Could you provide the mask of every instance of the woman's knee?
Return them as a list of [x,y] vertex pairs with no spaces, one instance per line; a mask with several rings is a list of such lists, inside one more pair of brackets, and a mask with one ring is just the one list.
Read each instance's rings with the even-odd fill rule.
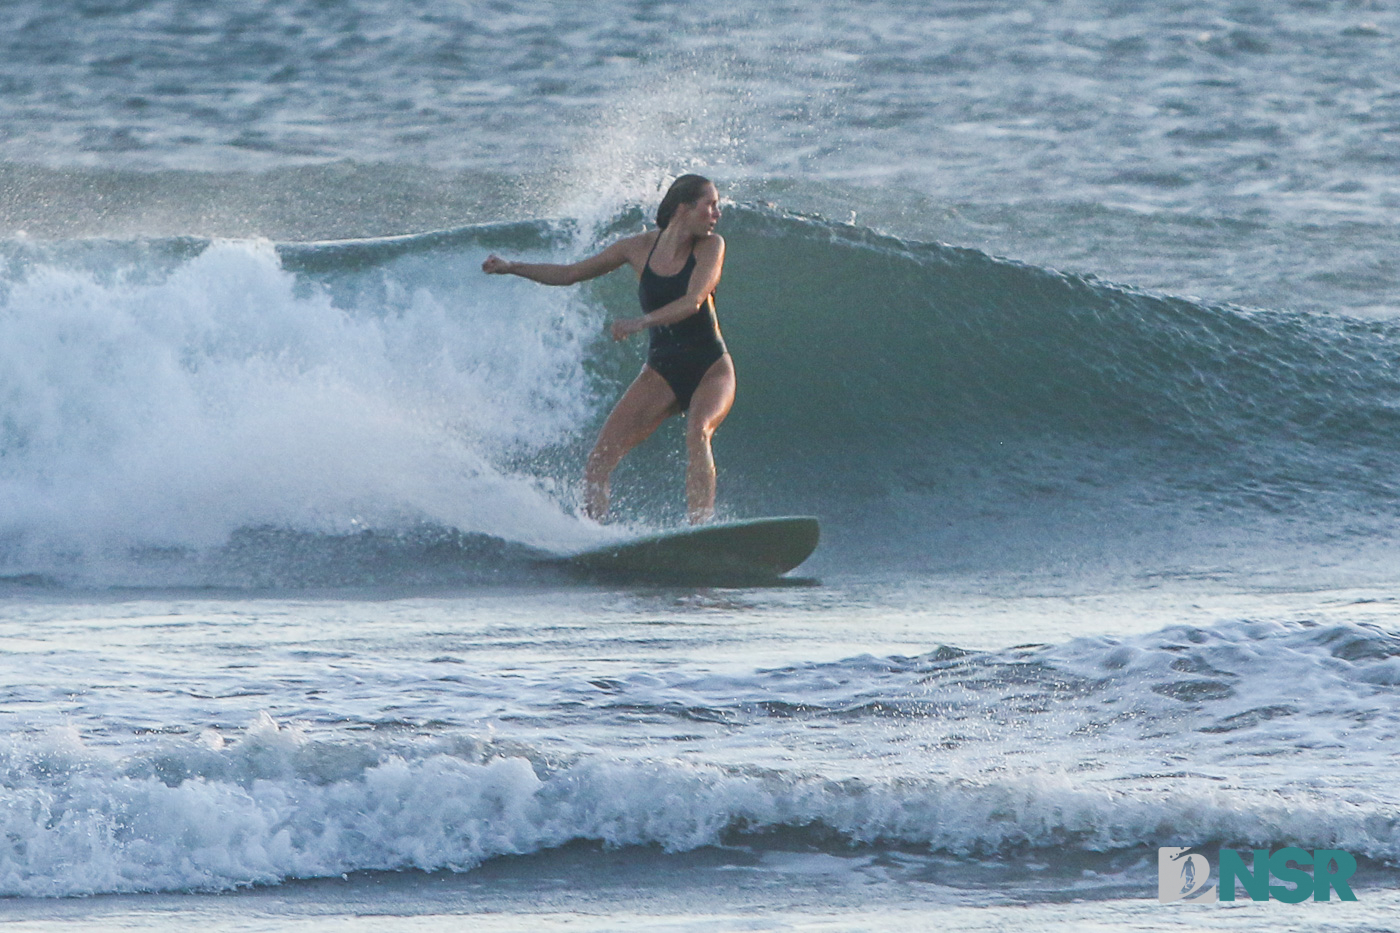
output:
[[630,448],[625,442],[621,443],[616,439],[600,437],[586,459],[585,469],[591,476],[600,473],[610,473],[620,462]]
[[607,461],[602,452],[600,446],[595,446],[588,456],[585,462],[585,470],[590,476],[606,469]]
[[700,445],[708,446],[723,419],[723,415],[719,417],[696,417],[688,422],[686,432],[687,445],[693,448]]

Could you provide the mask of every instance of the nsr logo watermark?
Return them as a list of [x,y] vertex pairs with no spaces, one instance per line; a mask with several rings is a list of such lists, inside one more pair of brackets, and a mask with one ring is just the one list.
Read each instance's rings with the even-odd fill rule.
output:
[[[1266,849],[1254,849],[1249,864],[1240,852],[1223,848],[1219,852],[1218,887],[1210,883],[1211,865],[1205,855],[1193,852],[1190,847],[1159,847],[1159,902],[1187,901],[1193,903],[1212,903],[1235,900],[1237,882],[1253,901],[1266,901],[1272,898],[1288,903],[1299,903],[1310,898],[1316,901],[1329,901],[1334,889],[1341,901],[1353,901],[1357,898],[1348,884],[1357,867],[1356,860],[1346,851],[1331,849],[1317,849],[1312,852],[1296,847],[1285,847],[1271,853]],[[1270,876],[1285,884],[1270,884]]]

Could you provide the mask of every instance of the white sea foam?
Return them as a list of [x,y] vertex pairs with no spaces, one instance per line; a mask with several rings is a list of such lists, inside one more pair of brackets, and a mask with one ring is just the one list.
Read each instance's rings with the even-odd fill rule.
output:
[[592,316],[563,293],[510,288],[473,290],[460,280],[481,257],[459,257],[463,265],[401,282],[384,270],[373,302],[348,300],[284,272],[270,243],[217,242],[162,276],[147,268],[80,271],[57,264],[36,264],[9,282],[0,300],[0,449],[0,537],[22,540],[30,553],[138,546],[205,546],[217,544],[236,528],[266,525],[330,532],[422,521],[538,544],[579,532],[567,512],[572,492],[548,488],[547,475],[514,473],[507,461],[568,439],[592,410],[582,348],[597,328]]
[[467,870],[494,856],[535,852],[579,839],[616,846],[656,845],[673,852],[744,839],[745,832],[821,827],[855,843],[897,843],[962,855],[993,855],[1030,847],[1098,851],[1151,845],[1163,839],[1216,840],[1265,844],[1285,840],[1307,847],[1345,846],[1355,854],[1390,859],[1400,856],[1400,831],[1382,808],[1339,804],[1322,794],[1280,798],[1273,792],[1201,788],[1154,793],[1082,785],[1069,776],[1025,776],[977,781],[842,781],[659,760],[584,759],[554,769],[519,756],[386,756],[347,776],[329,780],[317,774],[318,758],[335,754],[265,720],[227,749],[188,753],[217,774],[170,781],[139,772],[132,761],[85,750],[71,734],[5,742],[3,758],[7,805],[0,820],[0,895],[41,896],[164,890],[217,890],[360,870]]
[[[457,715],[460,724],[431,731],[344,731],[325,723],[296,729],[262,713],[245,729],[158,738],[106,737],[101,744],[69,727],[1,739],[0,893],[30,895],[226,888],[359,870],[467,870],[494,856],[537,852],[576,840],[684,851],[722,843],[765,849],[892,844],[965,857],[1005,857],[1028,849],[1109,853],[1165,844],[1328,847],[1388,862],[1400,861],[1400,834],[1388,761],[1396,712],[1392,688],[1350,676],[1374,668],[1392,640],[1364,626],[1278,626],[1236,622],[1211,629],[1173,628],[1112,644],[1084,638],[1057,647],[917,658],[866,658],[740,675],[684,668],[607,679],[516,664],[507,672],[466,666],[446,677],[391,659],[327,671],[303,664],[283,703],[296,705],[314,685],[317,704],[347,712],[392,706],[407,720]],[[1207,663],[1235,687],[1230,696],[1196,686]],[[178,705],[196,688],[166,679]],[[230,710],[231,682],[206,715]],[[461,721],[493,722],[496,731],[466,729]],[[270,681],[257,688],[258,703],[278,691]]]

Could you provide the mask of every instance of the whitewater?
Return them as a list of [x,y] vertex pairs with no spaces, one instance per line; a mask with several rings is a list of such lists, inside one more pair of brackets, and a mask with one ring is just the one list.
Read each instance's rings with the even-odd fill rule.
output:
[[[1399,904],[1400,812],[1393,779],[1399,712],[1400,324],[1395,314],[1396,15],[1380,3],[1070,3],[738,5],[544,4],[526,11],[472,3],[18,3],[0,10],[0,913],[15,930],[104,929],[765,929],[1381,929]],[[785,586],[749,588],[626,586],[569,579],[540,559],[684,522],[683,421],[669,422],[616,473],[615,524],[580,518],[580,466],[612,404],[642,365],[643,342],[610,340],[608,322],[636,314],[635,282],[623,272],[566,290],[480,273],[486,255],[569,263],[646,228],[668,179],[686,170],[717,180],[728,249],[717,312],[739,376],[736,408],[716,436],[720,518],[817,514],[823,544]],[[1358,858],[1354,903],[1158,904],[1157,847],[1342,849]]]

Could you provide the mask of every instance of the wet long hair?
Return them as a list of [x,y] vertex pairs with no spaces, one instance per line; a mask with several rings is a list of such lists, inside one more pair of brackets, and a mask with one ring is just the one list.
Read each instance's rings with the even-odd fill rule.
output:
[[682,204],[695,204],[703,194],[705,187],[713,184],[710,180],[697,174],[687,174],[679,177],[673,182],[664,196],[657,210],[656,219],[658,228],[664,230],[671,220],[677,208]]

